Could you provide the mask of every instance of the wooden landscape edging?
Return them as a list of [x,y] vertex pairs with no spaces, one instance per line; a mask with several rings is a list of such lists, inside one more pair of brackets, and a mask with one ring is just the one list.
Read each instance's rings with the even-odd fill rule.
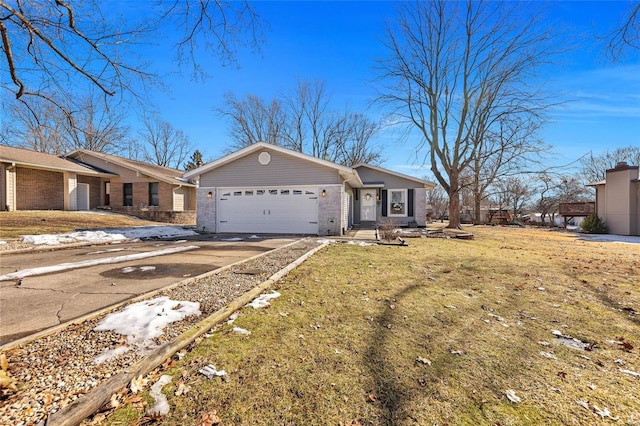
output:
[[132,366],[127,370],[112,377],[92,390],[91,392],[49,416],[46,420],[38,425],[51,426],[74,426],[95,412],[102,406],[109,401],[112,395],[128,385],[136,377],[145,375],[160,365],[167,359],[194,341],[198,337],[229,317],[232,313],[240,309],[315,253],[330,243],[323,243],[300,257],[251,290],[245,293],[224,307],[198,323],[172,341],[162,346]]

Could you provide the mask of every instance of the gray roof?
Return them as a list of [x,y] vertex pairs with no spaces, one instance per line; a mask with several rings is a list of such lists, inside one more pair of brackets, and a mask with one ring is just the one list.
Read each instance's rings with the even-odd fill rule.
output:
[[107,172],[65,158],[50,154],[33,151],[25,149],[12,147],[4,145],[0,145],[0,162],[9,163],[28,168],[33,168],[54,171],[61,171],[72,172],[84,175],[92,175],[96,176],[113,175],[112,173]]
[[139,172],[147,176],[152,177],[161,181],[175,185],[196,186],[183,176],[184,172],[179,170],[151,164],[116,156],[94,151],[79,149],[67,154],[67,157],[75,159],[82,162],[83,157],[92,156],[128,169]]

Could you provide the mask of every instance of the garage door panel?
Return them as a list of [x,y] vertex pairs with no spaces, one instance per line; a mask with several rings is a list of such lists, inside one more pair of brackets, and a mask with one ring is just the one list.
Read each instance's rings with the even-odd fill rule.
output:
[[218,232],[296,233],[316,234],[318,230],[317,218],[318,214],[317,188],[309,187],[281,187],[277,188],[224,188],[220,190],[221,195],[218,199]]

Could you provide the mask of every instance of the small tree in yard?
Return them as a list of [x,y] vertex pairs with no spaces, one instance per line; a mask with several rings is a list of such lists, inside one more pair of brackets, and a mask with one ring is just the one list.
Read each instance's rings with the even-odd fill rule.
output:
[[592,215],[586,217],[581,223],[580,226],[583,232],[587,233],[598,234],[603,234],[608,233],[608,228],[605,223],[600,217],[595,214],[590,214]]

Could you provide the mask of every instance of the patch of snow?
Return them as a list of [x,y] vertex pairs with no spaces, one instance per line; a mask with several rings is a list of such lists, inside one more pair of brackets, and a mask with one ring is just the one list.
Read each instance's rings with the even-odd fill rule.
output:
[[153,339],[163,334],[163,330],[168,324],[179,321],[191,315],[200,315],[199,303],[186,301],[175,301],[165,296],[128,305],[122,310],[105,316],[94,329],[94,331],[113,331],[126,336],[129,345],[134,346],[138,352],[144,353],[155,346]]
[[231,314],[228,319],[227,324],[231,325],[239,316],[239,312],[234,312],[236,313]]
[[133,272],[136,270],[136,267],[126,267],[121,269],[121,272],[125,274]]
[[198,235],[195,231],[178,226],[146,226],[144,227],[116,228],[101,230],[83,231],[61,234],[26,235],[22,237],[22,242],[31,244],[42,245],[55,245],[82,242],[92,242],[90,243],[121,241],[131,239],[160,238],[172,238],[182,236],[189,236]]
[[0,245],[4,245],[8,243],[7,242],[2,240],[0,240]]
[[521,398],[518,396],[516,394],[514,390],[507,390],[505,393],[507,397],[509,400],[510,401],[514,403],[518,403],[521,402]]
[[610,242],[630,244],[640,244],[640,236],[628,236],[608,234],[580,234],[579,238],[583,240],[595,242]]
[[172,382],[172,377],[168,375],[162,375],[159,379],[151,388],[150,392],[150,396],[155,400],[155,404],[147,411],[147,414],[151,416],[163,416],[169,413],[170,409],[166,396],[161,392],[163,387],[168,384]]
[[145,272],[152,271],[156,270],[156,266],[142,266],[138,268],[141,270],[139,271]]
[[121,355],[129,351],[131,347],[125,346],[119,346],[113,349],[104,349],[102,353],[97,357],[93,360],[97,364],[101,364],[109,360],[109,359],[116,358]]
[[320,239],[316,241],[318,242],[316,243],[320,244],[331,243],[335,243],[336,241],[337,240],[325,239]]
[[348,244],[362,246],[375,246],[378,244],[374,243],[371,243],[363,241],[356,241],[350,240],[345,242]]
[[199,370],[200,373],[204,375],[208,378],[210,379],[217,376],[217,377],[221,377],[226,375],[227,374],[225,370],[217,370],[215,366],[211,364],[210,364]]
[[238,327],[233,327],[232,332],[235,333],[243,335],[250,335],[251,333],[251,332],[245,329]]
[[223,241],[242,241],[243,239],[244,238],[236,237],[231,237],[233,238],[227,238],[221,240]]
[[50,273],[99,265],[106,264],[118,263],[177,253],[199,248],[199,246],[184,246],[133,254],[129,255],[90,260],[72,263],[64,263],[56,265],[26,269],[12,273],[0,275],[0,281],[13,280],[31,276],[41,275]]
[[256,235],[252,235],[248,238],[253,239],[255,239],[260,238],[260,237]]
[[274,293],[268,294],[262,294],[247,305],[252,307],[255,309],[265,308],[269,306],[270,306],[269,300],[274,299],[280,297],[280,293],[276,291],[272,292]]
[[640,373],[631,370],[623,369],[619,369],[619,371],[625,374],[628,374],[632,376],[640,378]]

